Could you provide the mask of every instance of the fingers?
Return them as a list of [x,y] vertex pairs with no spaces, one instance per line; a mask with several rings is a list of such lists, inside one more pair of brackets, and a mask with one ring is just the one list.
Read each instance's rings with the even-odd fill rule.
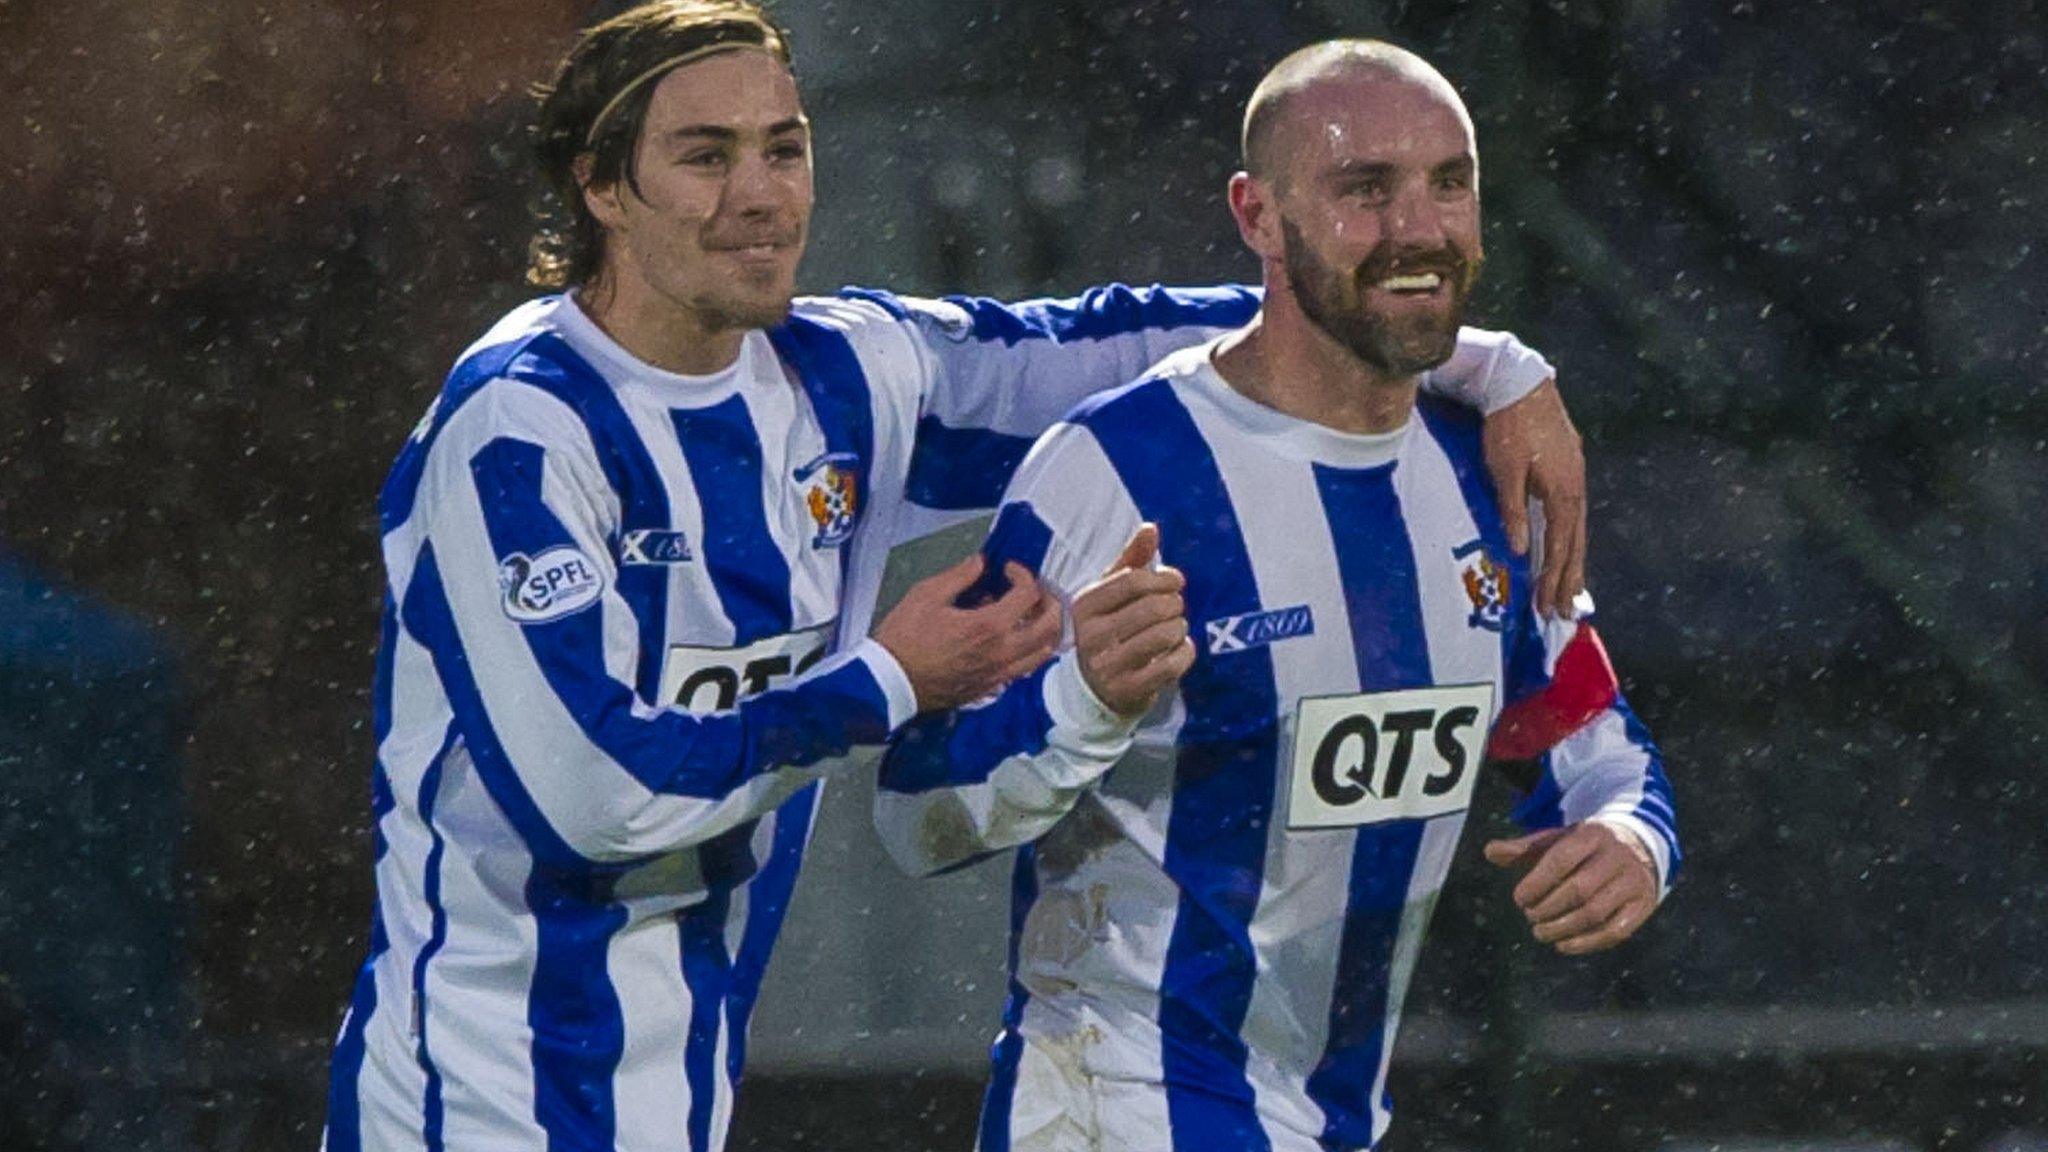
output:
[[1566,570],[1560,594],[1559,604],[1568,605],[1586,590],[1585,571],[1589,549],[1588,518],[1584,502],[1581,500],[1573,537],[1572,559]]
[[1654,896],[1632,899],[1604,923],[1590,931],[1559,941],[1556,946],[1559,952],[1566,955],[1582,955],[1611,948],[1625,941],[1637,931],[1655,909]]
[[1117,571],[1095,582],[1075,598],[1074,608],[1077,624],[1083,619],[1111,615],[1139,598],[1161,594],[1171,594],[1177,600],[1186,578],[1172,566],[1157,569],[1128,569]]
[[1513,897],[1517,905],[1527,912],[1548,896],[1597,849],[1604,833],[1579,826],[1560,838],[1545,849],[1540,858],[1513,890]]
[[1617,872],[1614,877],[1591,892],[1583,902],[1558,915],[1535,922],[1531,931],[1538,942],[1553,943],[1595,931],[1605,925],[1634,899],[1634,894],[1626,884],[1618,883],[1620,876]]
[[1146,568],[1158,554],[1159,540],[1159,531],[1155,523],[1142,523],[1127,543],[1117,560],[1110,569],[1111,573],[1121,570]]
[[[1623,838],[1627,835],[1597,823],[1584,823],[1553,840],[1515,891],[1515,899],[1530,921],[1534,938],[1570,956],[1611,948],[1630,937],[1656,909],[1657,883],[1653,866]],[[1536,838],[1524,837],[1522,841],[1496,842],[1488,858],[1509,856],[1509,847]]]
[[973,585],[981,575],[985,564],[984,557],[977,551],[951,566],[920,581],[911,594],[924,594],[942,603],[951,603],[953,599]]
[[1546,526],[1554,526],[1546,530],[1542,571],[1537,580],[1537,610],[1543,615],[1557,615],[1581,591],[1583,580],[1583,551],[1585,546],[1586,512],[1583,495],[1557,494],[1543,496],[1542,501]]
[[1185,629],[1184,604],[1178,593],[1161,591],[1126,601],[1114,611],[1106,612],[1101,609],[1101,601],[1091,601],[1085,605],[1078,601],[1075,606],[1076,644],[1092,653],[1128,642],[1137,635],[1163,622],[1176,621]]
[[1528,919],[1538,927],[1564,917],[1589,903],[1621,875],[1623,862],[1595,851],[1578,869],[1567,876],[1535,903],[1524,908]]
[[1499,867],[1531,866],[1548,846],[1566,834],[1566,829],[1554,828],[1539,831],[1516,839],[1491,841],[1484,846],[1483,853],[1486,860]]
[[1185,621],[1178,614],[1162,620],[1132,636],[1117,643],[1094,662],[1096,669],[1103,674],[1113,675],[1135,671],[1168,654],[1189,638]]
[[1494,480],[1503,522],[1512,550],[1519,555],[1526,555],[1529,549],[1528,478],[1531,464],[1526,456],[1513,456],[1503,450],[1498,459],[1490,452],[1486,461]]

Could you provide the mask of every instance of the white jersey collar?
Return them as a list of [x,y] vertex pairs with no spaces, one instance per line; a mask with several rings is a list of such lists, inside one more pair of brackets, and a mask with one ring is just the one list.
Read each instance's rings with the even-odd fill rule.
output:
[[1395,462],[1416,420],[1412,410],[1408,421],[1393,431],[1369,434],[1349,433],[1283,413],[1247,397],[1229,384],[1214,367],[1212,356],[1221,338],[1168,356],[1158,367],[1162,375],[1183,377],[1186,390],[1235,427],[1272,450],[1290,457],[1342,468],[1371,468]]

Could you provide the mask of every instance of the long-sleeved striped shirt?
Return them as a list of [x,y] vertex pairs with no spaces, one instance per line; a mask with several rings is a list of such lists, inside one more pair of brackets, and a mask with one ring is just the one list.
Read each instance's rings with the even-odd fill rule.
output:
[[[396,463],[380,501],[388,589],[374,695],[376,904],[370,948],[334,1053],[327,1148],[715,1149],[723,1145],[752,1005],[802,857],[822,776],[877,746],[916,709],[904,672],[867,634],[889,545],[991,506],[1034,437],[1081,396],[1129,377],[1157,356],[1244,320],[1258,305],[1248,290],[1137,291],[1113,286],[1074,300],[1006,306],[978,300],[916,301],[863,292],[799,301],[784,325],[747,335],[736,363],[708,377],[675,376],[633,359],[564,296],[517,308],[465,353]],[[1510,341],[1479,338],[1448,380],[1471,381],[1470,401],[1497,408],[1542,380],[1540,360]]]
[[[984,548],[992,562],[1018,561],[1069,597],[1105,572],[1141,521],[1159,525],[1164,561],[1182,570],[1196,663],[1140,724],[1113,717],[1090,694],[1071,651],[981,706],[919,718],[894,739],[881,771],[875,817],[891,853],[913,873],[936,872],[1016,845],[1011,982],[981,1130],[981,1152],[1008,1149],[1014,1117],[1044,1122],[1050,1089],[1018,1074],[1027,1043],[1060,1053],[1087,1075],[1160,1089],[1124,1097],[1159,1114],[1118,1118],[1120,1130],[1151,1132],[1153,1149],[1371,1148],[1391,1115],[1384,1084],[1404,993],[1456,844],[1495,715],[1546,687],[1560,654],[1587,623],[1538,618],[1526,559],[1511,553],[1481,458],[1478,418],[1424,394],[1405,428],[1380,436],[1350,435],[1262,408],[1224,383],[1202,347],[1176,353],[1133,385],[1087,402],[1042,439],[1019,470]],[[1666,883],[1679,857],[1670,791],[1648,735],[1619,696],[1542,757],[1540,778],[1515,815],[1531,827],[1602,818],[1640,837]]]

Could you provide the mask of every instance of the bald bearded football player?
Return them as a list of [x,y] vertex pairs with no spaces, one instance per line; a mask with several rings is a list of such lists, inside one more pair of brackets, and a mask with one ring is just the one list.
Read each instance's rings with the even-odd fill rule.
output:
[[1007,492],[984,554],[1029,569],[1070,604],[1074,648],[985,706],[921,718],[895,738],[882,770],[877,825],[899,862],[929,873],[1016,846],[1010,990],[979,1133],[982,1152],[1113,1148],[1309,1152],[1376,1147],[1391,1122],[1386,1079],[1405,992],[1462,828],[1481,758],[1489,752],[1529,767],[1516,817],[1530,834],[1486,845],[1488,860],[1525,873],[1512,893],[1537,938],[1569,956],[1611,947],[1633,934],[1658,906],[1679,860],[1674,811],[1658,751],[1619,695],[1582,599],[1572,620],[1541,613],[1482,464],[1477,420],[1417,390],[1419,375],[1449,357],[1481,258],[1477,155],[1471,119],[1451,84],[1417,56],[1375,41],[1333,41],[1284,60],[1253,95],[1229,205],[1264,270],[1265,302],[1247,325],[1166,358],[1130,386],[1083,403],[1036,443]]

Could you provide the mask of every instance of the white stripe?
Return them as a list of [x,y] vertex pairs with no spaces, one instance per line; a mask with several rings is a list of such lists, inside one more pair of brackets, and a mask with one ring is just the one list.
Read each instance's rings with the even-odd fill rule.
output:
[[380,825],[387,851],[376,866],[379,909],[389,946],[373,970],[378,1004],[365,1028],[365,1055],[357,1089],[364,1148],[423,1146],[423,1110],[427,1079],[417,1057],[412,978],[415,962],[431,931],[431,911],[424,896],[425,867],[433,842],[418,812],[419,787],[445,732],[448,712],[426,651],[401,629],[396,635],[392,657],[392,728],[378,751],[395,803]]
[[[1453,551],[1480,538],[1479,530],[1466,506],[1452,464],[1419,416],[1406,443],[1395,476],[1395,487],[1409,539],[1432,679],[1437,684],[1502,683],[1501,633],[1470,624],[1473,608],[1461,576],[1463,564]],[[1496,714],[1503,702],[1496,690],[1493,705]]]
[[1387,1080],[1403,1006],[1426,935],[1428,923],[1453,858],[1465,820],[1463,813],[1430,820],[1424,831],[1391,955],[1387,1000],[1380,1060],[1371,1095],[1373,1143],[1384,1138],[1392,1116],[1384,1106]]
[[606,952],[609,980],[619,999],[625,1042],[613,1082],[618,1146],[625,1148],[675,1147],[686,1133],[692,1093],[685,1066],[685,1053],[694,1003],[682,973],[680,933],[672,914],[643,918],[614,935]]
[[[512,825],[485,791],[468,751],[459,748],[446,757],[434,821],[446,841],[440,864],[442,906],[447,910],[445,943],[429,963],[426,1001],[429,1050],[442,1083],[445,1143],[452,1148],[487,1142],[493,1147],[541,1149],[545,1141],[533,1122],[531,1032],[526,1022],[537,929],[523,899],[531,864]],[[463,845],[492,844],[494,851],[464,852]]]
[[[1246,1067],[1261,1113],[1300,1131],[1321,1133],[1326,1119],[1302,1089],[1302,1078],[1320,1059],[1327,1042],[1330,1009],[1342,936],[1356,833],[1348,831],[1289,833],[1280,776],[1289,762],[1297,699],[1358,689],[1358,673],[1334,543],[1311,467],[1277,455],[1235,429],[1204,402],[1190,405],[1240,511],[1239,521],[1264,609],[1312,604],[1315,631],[1268,645],[1281,712],[1274,796],[1259,903],[1251,923],[1251,939],[1264,963],[1254,985],[1242,1036],[1255,1054]],[[1292,515],[1260,514],[1265,509],[1296,509]]]

